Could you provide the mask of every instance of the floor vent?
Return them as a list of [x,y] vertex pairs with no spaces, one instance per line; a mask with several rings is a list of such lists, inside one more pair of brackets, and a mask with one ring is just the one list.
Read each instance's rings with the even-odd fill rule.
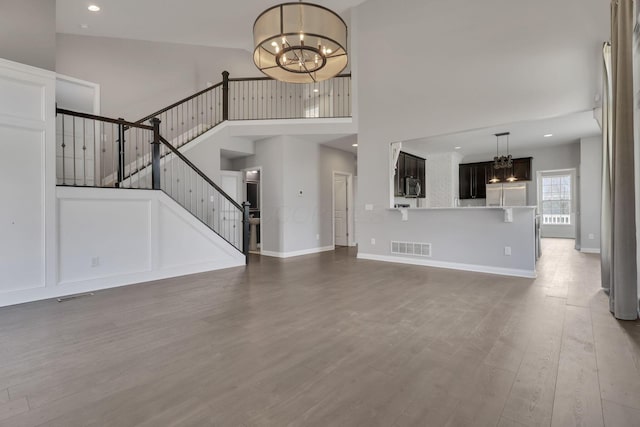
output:
[[94,293],[86,293],[82,294],[78,294],[65,296],[58,298],[57,299],[58,302],[64,302],[80,298],[94,295]]
[[407,255],[427,257],[431,257],[431,243],[419,243],[409,242],[391,241],[391,253],[399,255]]

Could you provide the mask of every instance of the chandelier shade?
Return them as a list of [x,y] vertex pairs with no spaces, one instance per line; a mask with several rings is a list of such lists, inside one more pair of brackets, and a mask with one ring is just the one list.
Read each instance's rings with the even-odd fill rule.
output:
[[332,78],[344,70],[348,62],[346,49],[347,39],[347,26],[340,16],[325,7],[305,2],[282,3],[266,10],[256,19],[253,29],[254,45],[254,64],[266,75],[280,81],[295,83],[312,83]]

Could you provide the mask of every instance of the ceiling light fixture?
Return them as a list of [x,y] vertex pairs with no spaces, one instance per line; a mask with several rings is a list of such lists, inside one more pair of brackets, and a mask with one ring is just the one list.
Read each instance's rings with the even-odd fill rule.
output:
[[553,136],[553,134],[549,134],[551,133],[543,135],[544,138],[548,138]]
[[83,29],[87,29],[89,28],[88,24],[80,24],[80,28]]
[[[509,138],[510,132],[504,132],[495,134],[496,140],[496,155],[494,158],[493,168],[494,172],[492,178],[488,181],[491,183],[496,183],[501,181],[497,176],[496,171],[502,169],[511,169],[511,175],[505,179],[509,182],[513,182],[517,180],[513,173],[513,163],[512,156],[509,152]],[[500,137],[504,137],[506,135],[507,145],[506,155],[499,155],[499,143]]]
[[351,145],[354,147],[358,147],[358,145],[359,144],[355,143]]
[[95,5],[90,5],[89,7],[88,5],[88,10],[92,12],[97,12],[101,10],[101,8],[99,6]]
[[457,146],[453,148],[456,150],[459,150],[463,147]]
[[280,81],[294,83],[311,83],[329,79],[337,75],[346,67],[348,60],[346,49],[347,39],[347,26],[340,16],[325,7],[301,1],[297,3],[285,3],[271,7],[258,16],[253,26],[254,46],[254,64],[266,75]]

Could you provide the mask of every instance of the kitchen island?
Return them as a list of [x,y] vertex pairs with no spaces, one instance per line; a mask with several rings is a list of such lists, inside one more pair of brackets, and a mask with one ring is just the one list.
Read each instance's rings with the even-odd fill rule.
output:
[[[393,227],[379,229],[376,236],[367,241],[359,242],[358,258],[455,269],[531,278],[536,277],[536,259],[535,206],[491,207],[478,206],[470,207],[398,208],[392,208],[364,213],[359,221],[379,221],[383,215],[385,220],[392,223]],[[412,251],[394,251],[394,248],[406,249],[415,247],[426,248],[420,252]]]

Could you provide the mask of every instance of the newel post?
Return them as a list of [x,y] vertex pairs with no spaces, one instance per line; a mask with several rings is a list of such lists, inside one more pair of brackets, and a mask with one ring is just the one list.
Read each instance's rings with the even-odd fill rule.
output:
[[229,119],[229,71],[223,71],[222,74],[223,79],[222,83],[223,99],[223,122]]
[[154,118],[150,120],[153,127],[152,157],[152,189],[157,190],[161,189],[160,171],[161,173],[160,164],[160,126],[161,120],[157,118]]
[[246,258],[247,265],[249,261],[250,231],[249,216],[249,211],[251,203],[247,201],[242,203],[243,211],[243,252]]
[[[125,161],[125,127],[121,122],[118,126],[118,155],[117,157],[118,161],[117,178],[117,182],[116,187],[120,187],[121,183],[124,181]],[[124,121],[123,117],[118,119],[121,121]]]

